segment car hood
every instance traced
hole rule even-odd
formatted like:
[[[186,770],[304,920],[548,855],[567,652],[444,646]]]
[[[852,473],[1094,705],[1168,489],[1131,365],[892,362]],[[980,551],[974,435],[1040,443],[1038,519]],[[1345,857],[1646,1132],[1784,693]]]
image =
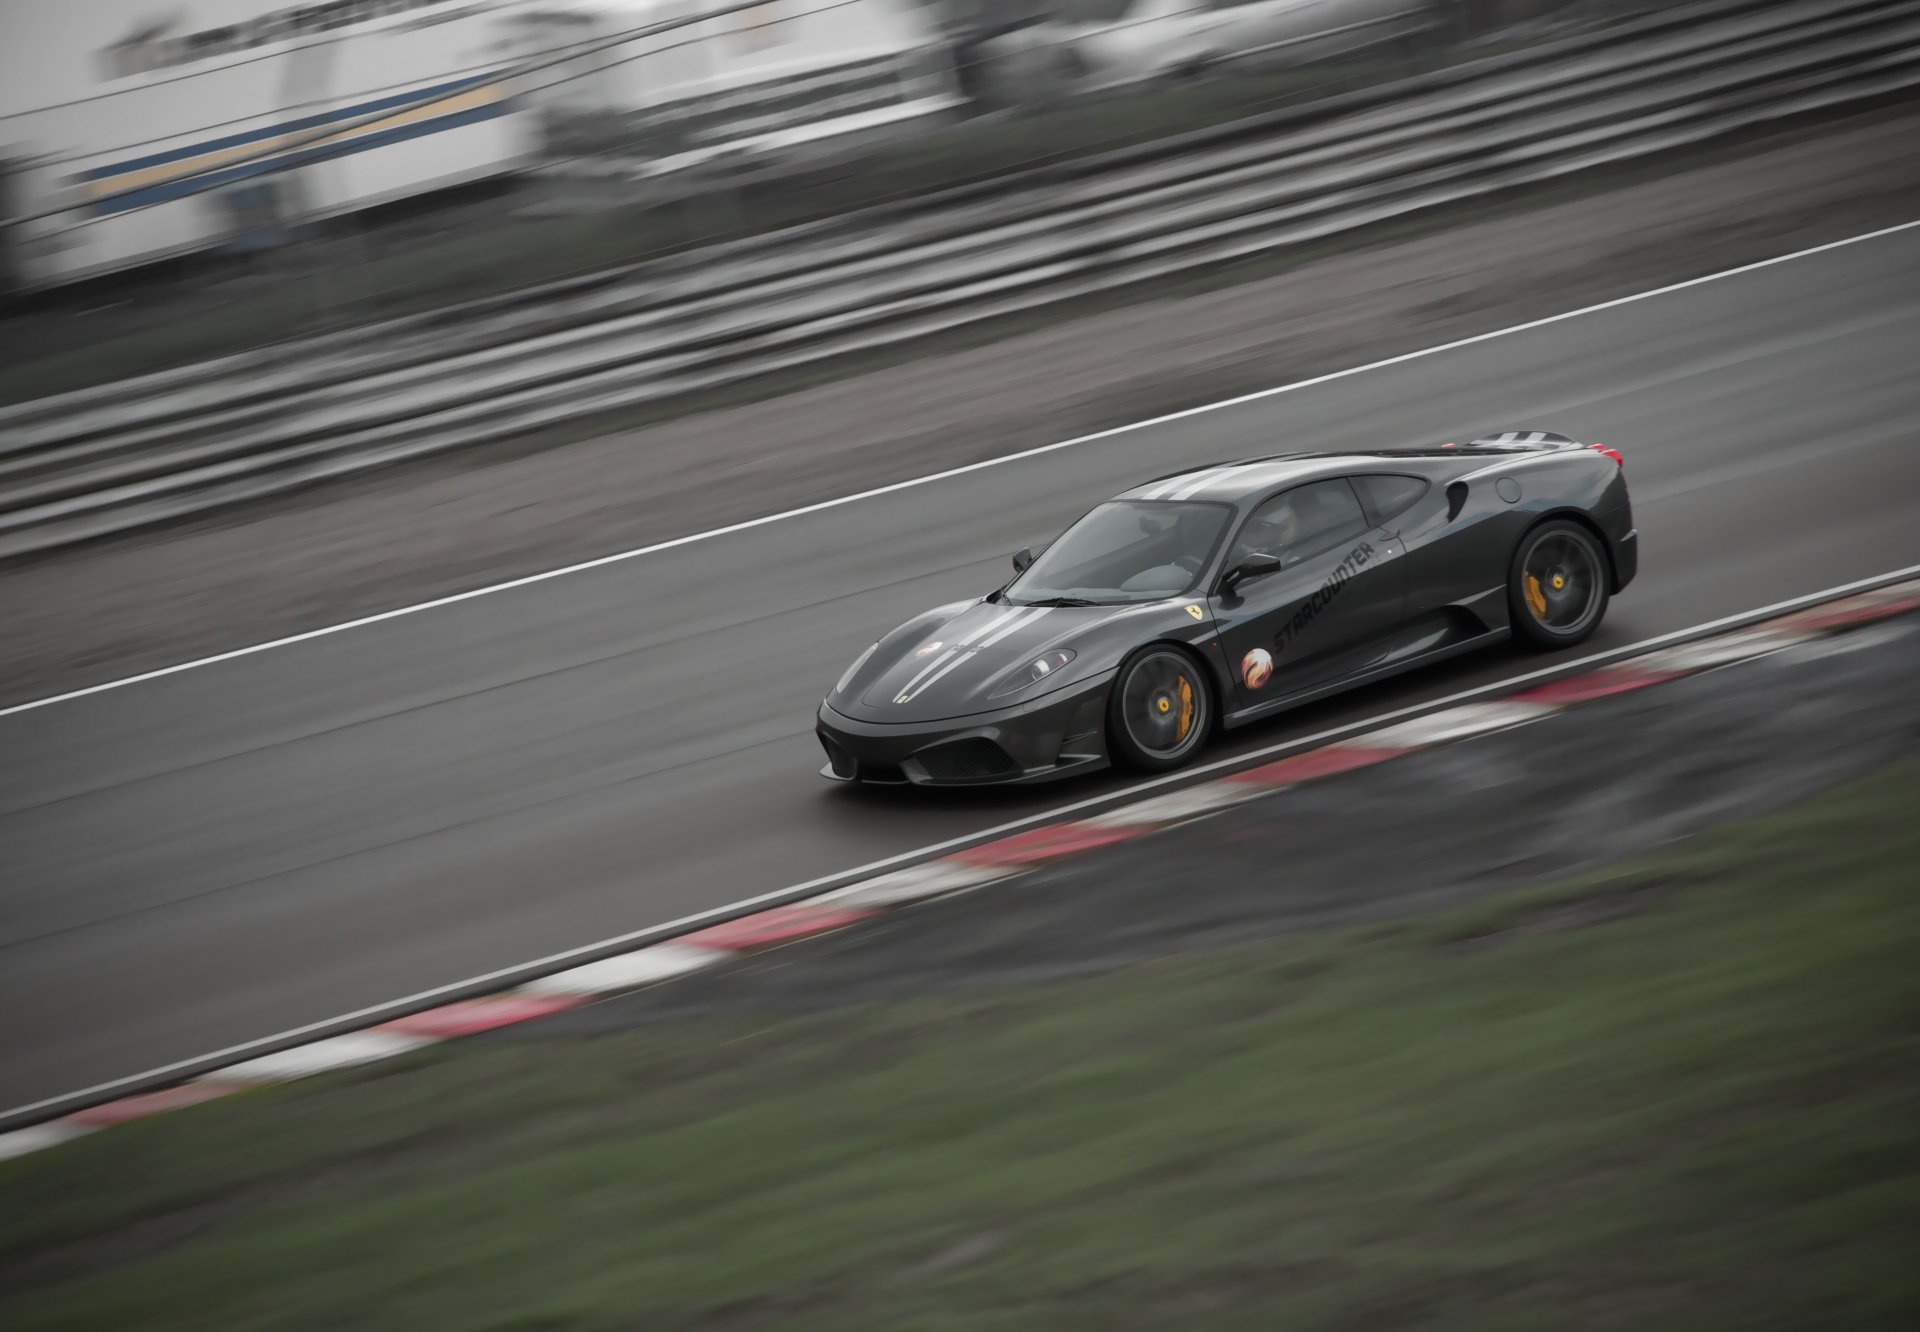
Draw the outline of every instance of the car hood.
[[[948,719],[1018,705],[1084,678],[1114,663],[1087,659],[1091,654],[1078,652],[1075,639],[1133,607],[1028,607],[981,601],[941,624],[882,645],[889,659],[873,661],[857,694],[861,715],[867,720],[902,723]],[[1063,648],[1076,649],[1076,659],[1058,673],[1058,677],[1017,693],[993,697],[994,691],[1044,653]]]

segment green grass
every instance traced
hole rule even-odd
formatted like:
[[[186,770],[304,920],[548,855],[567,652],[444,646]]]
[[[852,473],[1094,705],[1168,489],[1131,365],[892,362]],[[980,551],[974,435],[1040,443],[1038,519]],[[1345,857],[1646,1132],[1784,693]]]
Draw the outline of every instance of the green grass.
[[[1660,859],[1436,917],[1141,965],[1102,977],[782,1018],[708,1020],[600,1037],[462,1046],[378,1070],[260,1092],[109,1132],[0,1168],[0,1325],[9,1328],[301,1328],[1298,1329],[1909,1328],[1920,1324],[1920,883],[1919,761],[1786,813],[1705,837]]]

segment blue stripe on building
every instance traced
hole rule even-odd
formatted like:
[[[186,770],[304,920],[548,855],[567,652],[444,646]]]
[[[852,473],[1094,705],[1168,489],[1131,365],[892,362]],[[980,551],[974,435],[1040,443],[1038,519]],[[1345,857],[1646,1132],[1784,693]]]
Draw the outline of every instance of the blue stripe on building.
[[[268,174],[326,159],[369,150],[498,117],[511,109],[510,103],[502,101],[436,119],[374,132],[342,143],[322,145],[226,169],[197,174],[112,196],[92,206],[94,216],[104,216],[184,197],[260,175]]]
[[[243,132],[78,173],[80,180],[100,180],[215,152],[312,130],[382,112],[403,109],[425,101],[470,89],[496,80],[496,74],[484,74],[439,85],[421,88],[336,110],[283,122],[272,126]]]

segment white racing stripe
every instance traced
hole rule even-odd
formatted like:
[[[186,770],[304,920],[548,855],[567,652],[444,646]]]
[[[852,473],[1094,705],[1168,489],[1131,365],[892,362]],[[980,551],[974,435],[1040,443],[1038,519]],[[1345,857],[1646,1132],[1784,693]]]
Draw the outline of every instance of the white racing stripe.
[[[1303,470],[1303,464],[1299,459],[1261,464],[1254,464],[1209,482],[1205,490],[1231,482],[1233,489],[1253,488],[1277,482]]]
[[[906,684],[893,700],[897,703],[906,702],[911,696],[912,692],[928,674],[957,655],[958,649],[950,648],[935,658]]]
[[[906,490],[1285,394],[1385,369],[1618,308],[1920,228],[1916,219],[1621,297],[1316,376],[823,501],[307,631],[10,706],[0,708],[0,717],[58,704],[512,590]]]
[[[1229,469],[1216,466],[1186,472],[1155,485],[1143,493],[1142,498],[1153,500],[1177,498],[1176,492],[1190,485],[1203,484],[1207,480]]]
[[[1212,469],[1189,479],[1186,484],[1177,486],[1167,498],[1178,501],[1188,499],[1208,486],[1233,475],[1241,469],[1238,465],[1230,467]]]
[[[953,647],[964,647],[972,643],[982,635],[991,632],[1001,625],[1017,616],[1022,608],[1012,607],[996,615],[952,641]]]
[[[899,704],[909,702],[956,667],[971,659],[975,655],[971,650],[955,657],[917,688],[911,688],[901,693],[894,701]]]
[[[1030,614],[1008,625],[1003,629],[978,643],[978,649],[983,649],[994,645],[1010,635],[1035,623],[1049,613],[1050,607],[1035,607]]]
[[[956,657],[960,650],[971,643],[983,633],[991,631],[1019,614],[1019,608],[1014,608],[995,616],[953,641],[946,651],[929,663],[901,689],[894,699],[895,704],[907,702],[924,686],[922,682],[932,683],[927,677],[933,672]]]
[[[983,650],[1043,617],[1050,608],[1031,608],[1032,613],[1009,621],[1001,628],[974,646],[958,654],[949,652],[936,661],[935,666],[944,665],[930,676],[924,671],[895,698],[896,704],[909,702],[937,682],[945,675]],[[1002,616],[994,625],[1009,618]]]

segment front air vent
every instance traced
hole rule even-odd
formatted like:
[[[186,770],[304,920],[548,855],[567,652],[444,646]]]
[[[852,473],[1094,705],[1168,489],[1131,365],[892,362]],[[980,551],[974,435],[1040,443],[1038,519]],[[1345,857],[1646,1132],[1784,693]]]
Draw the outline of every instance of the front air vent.
[[[979,781],[1012,775],[1019,767],[1006,751],[989,739],[976,736],[934,746],[916,754],[914,758],[930,780],[937,782]]]
[[[857,775],[858,765],[852,754],[823,732],[816,732],[818,737],[826,753],[834,775],[843,779],[852,779]]]

